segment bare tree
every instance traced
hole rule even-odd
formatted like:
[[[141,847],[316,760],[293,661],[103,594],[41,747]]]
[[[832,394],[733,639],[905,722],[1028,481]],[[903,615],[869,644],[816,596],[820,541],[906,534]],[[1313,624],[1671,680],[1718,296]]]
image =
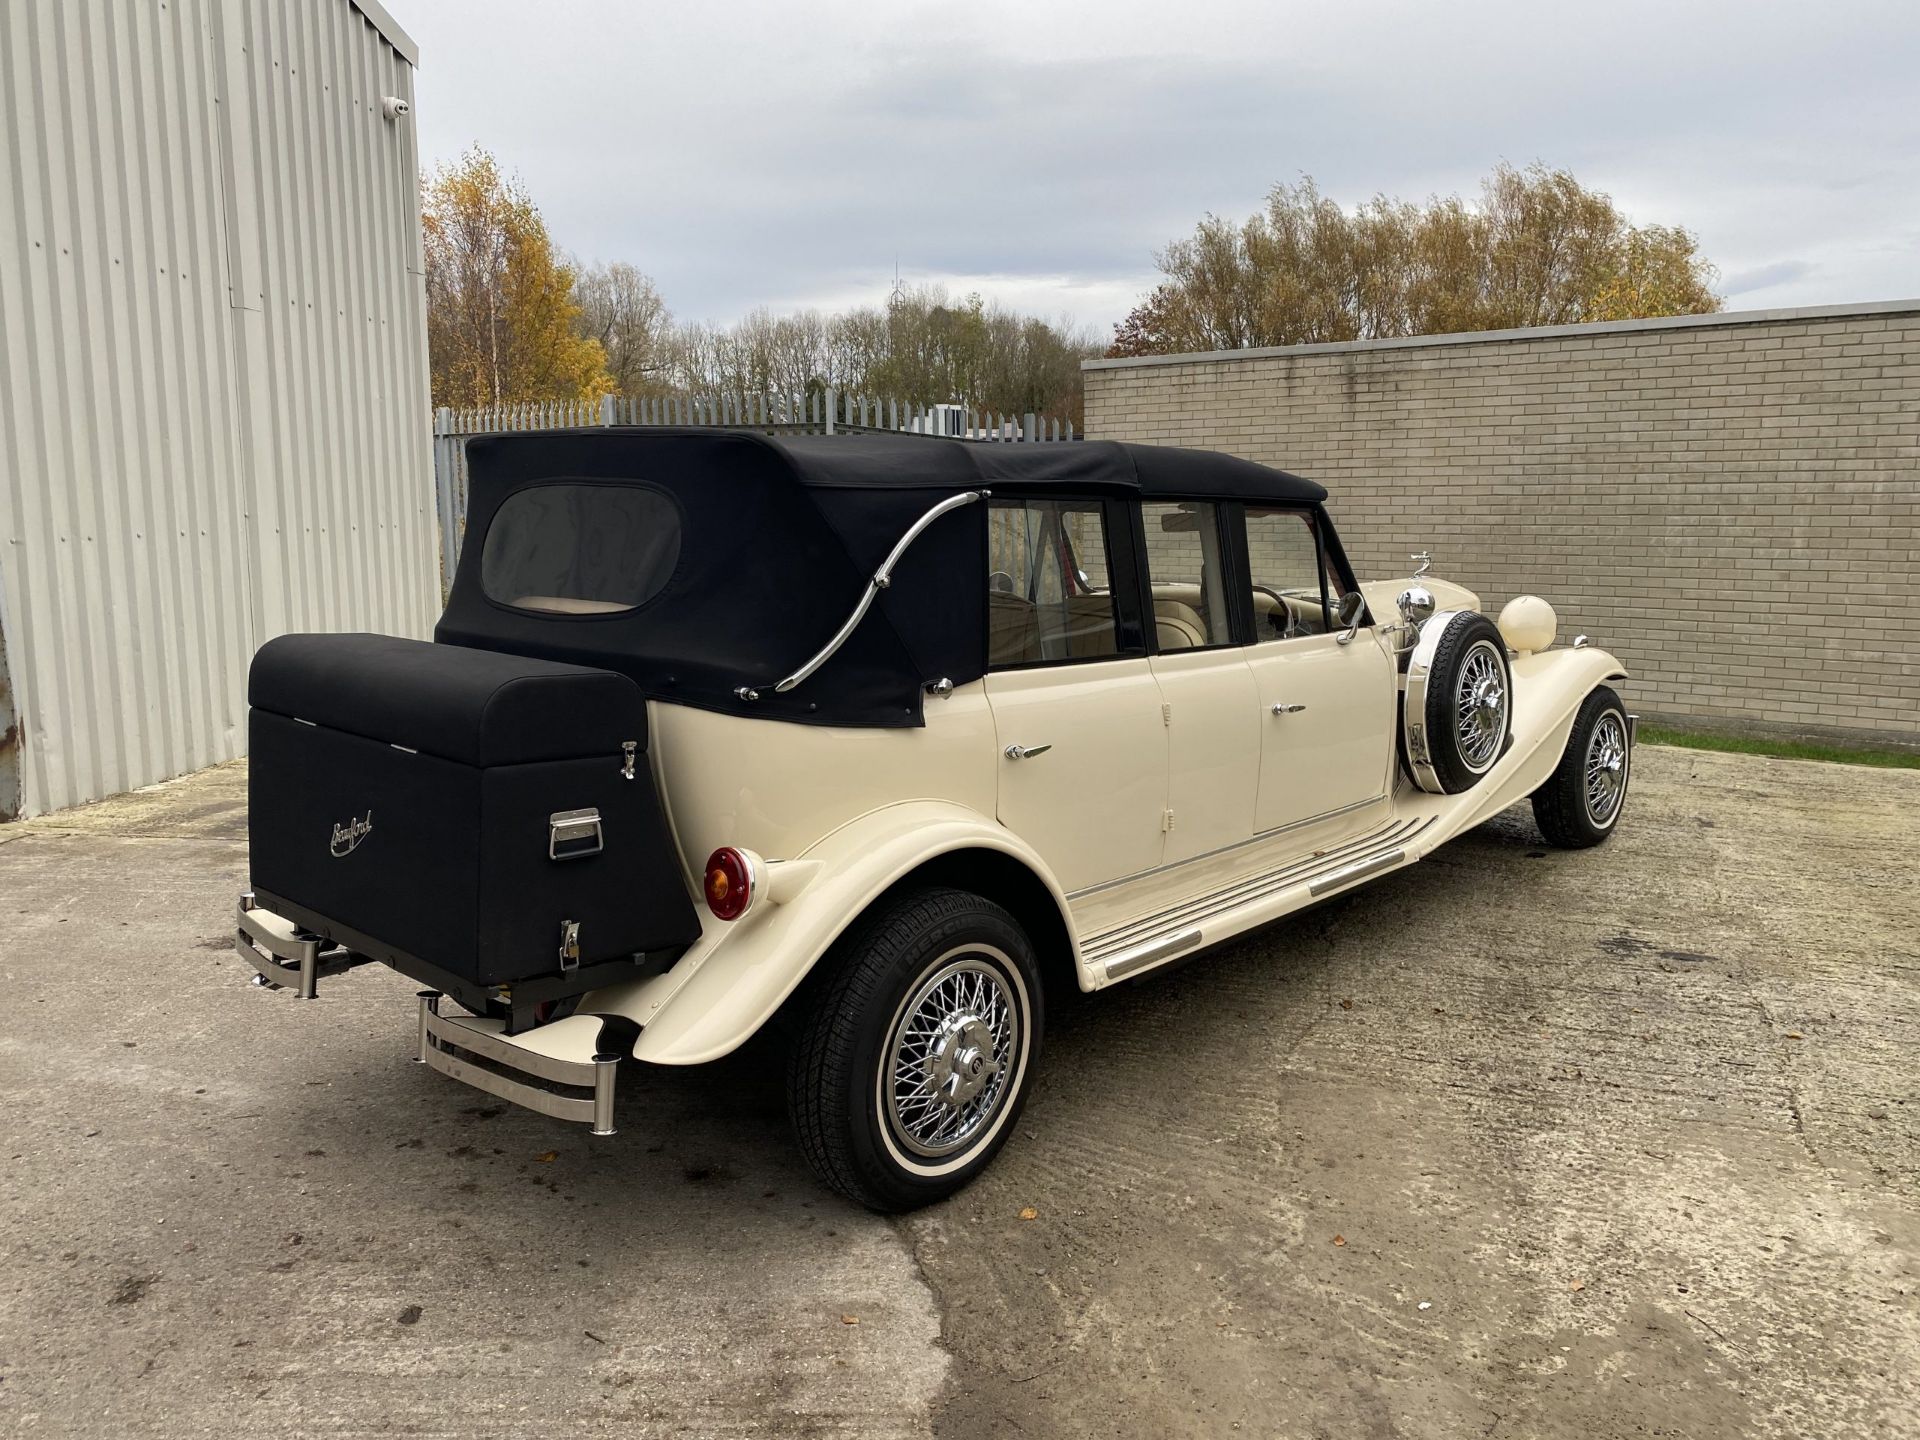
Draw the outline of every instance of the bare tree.
[[[581,311],[575,322],[579,334],[598,342],[606,356],[606,368],[617,393],[631,395],[662,391],[670,386],[673,360],[673,318],[650,278],[627,262],[587,265],[575,260],[574,300]]]

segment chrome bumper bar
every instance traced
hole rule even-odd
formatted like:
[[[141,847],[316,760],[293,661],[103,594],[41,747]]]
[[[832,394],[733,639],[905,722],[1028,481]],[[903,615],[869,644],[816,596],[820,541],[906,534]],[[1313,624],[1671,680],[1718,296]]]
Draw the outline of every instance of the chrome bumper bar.
[[[370,962],[368,958],[299,931],[289,921],[257,906],[252,891],[242,893],[237,906],[235,950],[256,971],[251,983],[268,988],[288,988],[304,999],[316,998],[318,980]]]
[[[439,1014],[440,991],[423,991],[419,993],[418,1060],[445,1075],[513,1103],[557,1119],[588,1123],[594,1136],[613,1135],[614,1091],[619,1055],[597,1054],[588,1062],[561,1060],[541,1055]],[[588,1090],[585,1096],[567,1095],[536,1086],[463,1058],[456,1049],[502,1069],[514,1071],[556,1084]]]

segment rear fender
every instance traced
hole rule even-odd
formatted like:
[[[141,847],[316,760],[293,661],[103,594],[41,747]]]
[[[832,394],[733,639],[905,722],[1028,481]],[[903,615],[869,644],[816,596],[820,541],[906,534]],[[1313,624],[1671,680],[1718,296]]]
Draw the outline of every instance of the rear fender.
[[[894,884],[937,857],[966,849],[1002,853],[1028,870],[1054,900],[1069,938],[1073,936],[1065,895],[1037,854],[1002,826],[966,806],[929,800],[907,802],[873,811],[830,834],[796,859],[819,864],[801,889],[778,905],[758,900],[743,919],[725,923],[706,916],[703,938],[665,975],[587,997],[580,1009],[603,1015],[624,1015],[642,1028],[633,1052],[637,1059],[660,1064],[696,1064],[720,1058],[740,1046],[766,1023],[854,919]],[[1084,977],[1085,967],[1074,939],[1074,965]]]

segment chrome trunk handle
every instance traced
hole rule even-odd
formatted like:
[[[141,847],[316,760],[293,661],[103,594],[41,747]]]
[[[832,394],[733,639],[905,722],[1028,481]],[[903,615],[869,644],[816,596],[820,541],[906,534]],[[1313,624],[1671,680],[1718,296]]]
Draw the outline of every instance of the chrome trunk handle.
[[[1030,747],[1013,744],[1006,746],[1004,753],[1008,759],[1016,761],[1037,757],[1051,750],[1052,745],[1048,743]]]

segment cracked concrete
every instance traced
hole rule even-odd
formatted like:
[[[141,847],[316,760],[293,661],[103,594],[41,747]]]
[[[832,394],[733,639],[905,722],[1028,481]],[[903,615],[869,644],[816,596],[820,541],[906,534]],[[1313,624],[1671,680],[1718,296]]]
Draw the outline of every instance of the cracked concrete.
[[[896,1223],[848,1210],[811,1183],[788,1140],[771,1044],[707,1071],[635,1074],[612,1142],[499,1105],[407,1064],[411,986],[361,970],[312,1003],[248,990],[226,945],[229,907],[244,874],[242,769],[230,766],[115,802],[0,829],[0,1097],[9,1124],[0,1202],[0,1428],[77,1435],[784,1435],[1749,1436],[1920,1435],[1920,1093],[1920,927],[1912,917],[1920,775],[1644,748],[1622,833],[1593,853],[1548,853],[1517,809],[1409,870],[1166,976],[1060,1009],[1022,1130],[985,1179],[950,1203]]]
[[[939,1420],[940,1434],[1349,1436],[1879,1436],[1920,1434],[1920,931],[1912,901],[1920,839],[1920,775],[1645,747],[1621,833],[1596,852],[1546,852],[1524,808],[1509,812],[1409,871],[1073,1014],[1055,1030],[1021,1134],[979,1185],[905,1225],[943,1302],[957,1365]]]

